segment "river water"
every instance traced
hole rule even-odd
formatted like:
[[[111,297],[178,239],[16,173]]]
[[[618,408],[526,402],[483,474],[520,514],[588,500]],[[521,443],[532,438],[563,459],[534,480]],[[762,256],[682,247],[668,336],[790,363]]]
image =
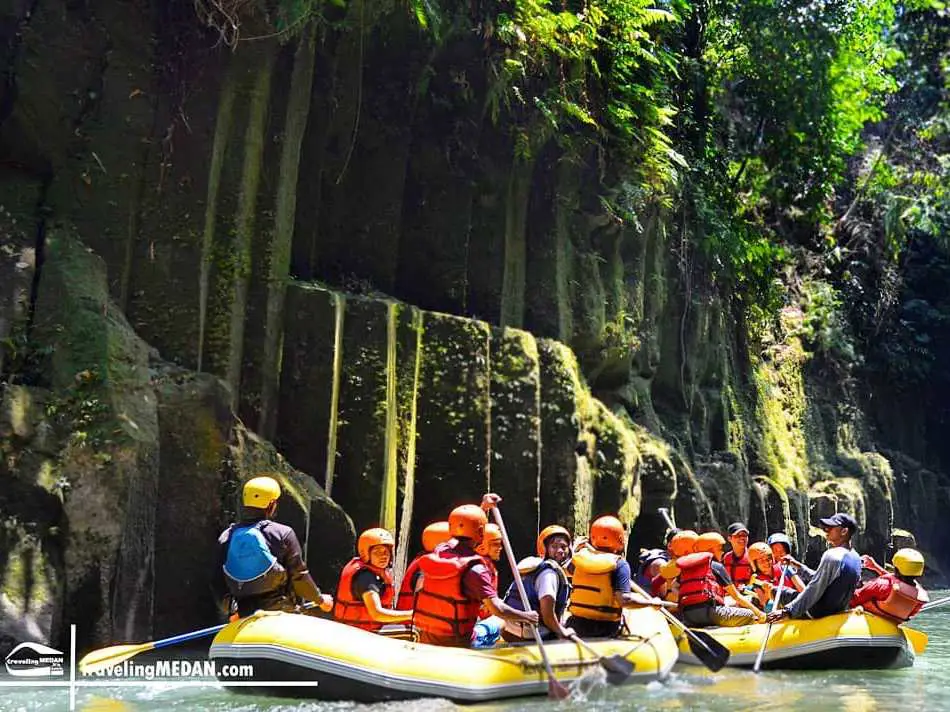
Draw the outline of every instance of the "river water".
[[[875,710],[950,710],[950,605],[920,614],[914,621],[914,627],[929,634],[929,647],[912,668],[883,671],[828,671],[824,672],[766,671],[756,676],[752,671],[725,669],[713,675],[703,668],[677,665],[669,681],[642,686],[611,687],[592,678],[588,690],[575,692],[576,699],[557,703],[541,698],[459,707],[443,699],[373,705],[346,703],[319,703],[237,695],[216,686],[181,688],[168,683],[143,683],[134,687],[79,689],[75,709],[84,712],[130,712],[168,710],[194,710],[198,712],[422,712],[440,712],[459,709],[474,712],[502,712],[554,710],[572,712],[663,710],[709,710],[713,712],[736,712],[744,710],[840,710],[844,712],[871,712]],[[0,688],[0,712],[66,712],[69,708],[67,691],[61,689]],[[932,591],[931,600],[950,595],[950,591]]]

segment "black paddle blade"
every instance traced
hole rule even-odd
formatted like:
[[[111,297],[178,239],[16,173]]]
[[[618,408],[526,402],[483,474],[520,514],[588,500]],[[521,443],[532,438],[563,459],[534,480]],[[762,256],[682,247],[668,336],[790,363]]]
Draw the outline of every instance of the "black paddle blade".
[[[633,672],[635,668],[634,664],[619,654],[608,657],[604,657],[600,659],[600,663],[606,672],[606,677],[609,684],[614,685],[624,684]]]
[[[691,652],[708,668],[715,673],[724,667],[728,661],[731,653],[727,648],[709,634],[701,630],[691,629],[688,638],[688,642]]]

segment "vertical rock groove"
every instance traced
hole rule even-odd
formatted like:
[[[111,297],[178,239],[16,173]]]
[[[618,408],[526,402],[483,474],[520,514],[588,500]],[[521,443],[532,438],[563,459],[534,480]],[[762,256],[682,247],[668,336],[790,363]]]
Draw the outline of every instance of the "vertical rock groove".
[[[232,407],[236,409],[239,401],[241,372],[248,288],[251,274],[251,244],[253,239],[264,149],[264,140],[270,96],[271,81],[276,54],[276,45],[269,45],[264,54],[264,60],[257,68],[254,75],[249,114],[244,141],[244,158],[233,249],[236,268],[231,289],[229,340],[226,381],[231,389]]]
[[[295,54],[280,163],[280,174],[277,190],[275,228],[269,251],[264,345],[263,346],[261,407],[259,430],[265,437],[272,437],[274,428],[276,399],[281,369],[280,359],[286,291],[296,213],[298,179],[301,149],[309,118],[315,59],[315,45],[314,26],[311,22],[300,38]]]
[[[212,254],[217,216],[218,195],[227,144],[231,129],[237,81],[237,67],[232,60],[221,90],[216,120],[205,207],[204,229],[201,247],[201,260],[199,280],[199,323],[197,353],[197,370],[202,371]]]
[[[333,350],[333,380],[331,393],[327,447],[327,455],[324,487],[328,496],[332,496],[332,489],[336,458],[340,383],[342,364],[342,343],[343,323],[345,316],[345,299],[338,293],[333,293],[335,312],[334,345]]]

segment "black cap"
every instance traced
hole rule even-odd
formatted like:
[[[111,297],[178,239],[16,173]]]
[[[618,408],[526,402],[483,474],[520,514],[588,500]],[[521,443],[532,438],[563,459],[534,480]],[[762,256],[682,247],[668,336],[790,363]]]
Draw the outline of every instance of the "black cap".
[[[838,526],[843,527],[847,527],[852,535],[859,529],[856,520],[849,514],[842,512],[838,512],[830,517],[818,519],[820,524],[823,528],[828,528]]]
[[[749,533],[749,530],[745,524],[741,522],[736,522],[728,525],[728,532],[729,536],[733,536],[741,532]]]

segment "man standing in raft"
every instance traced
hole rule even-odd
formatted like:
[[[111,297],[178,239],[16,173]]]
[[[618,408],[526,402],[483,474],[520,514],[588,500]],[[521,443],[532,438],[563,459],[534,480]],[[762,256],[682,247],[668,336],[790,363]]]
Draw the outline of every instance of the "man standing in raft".
[[[260,609],[294,611],[297,605],[310,601],[317,603],[321,610],[329,611],[334,603],[332,597],[321,593],[311,577],[304,561],[298,539],[291,527],[272,521],[281,492],[279,483],[270,476],[254,477],[245,483],[242,494],[243,511],[241,521],[228,527],[220,536],[218,542],[218,557],[213,586],[221,600],[228,594],[237,607],[237,614],[242,618]]]
[[[483,497],[482,506],[464,505],[454,508],[448,518],[450,535],[455,539],[424,557],[418,565],[422,573],[421,586],[415,597],[413,624],[420,632],[420,642],[436,645],[469,647],[480,609],[484,603],[492,614],[506,621],[516,621],[536,625],[538,621],[538,613],[517,611],[503,602],[491,581],[491,575],[482,557],[475,549],[483,539],[487,518],[484,510],[493,507],[502,500],[497,494],[489,493]]]
[[[925,560],[921,553],[913,548],[902,548],[893,555],[892,562],[896,573],[890,573],[885,570],[870,556],[860,557],[864,567],[877,573],[878,577],[860,586],[851,598],[850,607],[862,606],[865,610],[898,623],[906,622],[915,615],[929,600],[929,596],[915,579],[924,572]]]
[[[617,635],[621,628],[623,608],[638,605],[649,605],[653,603],[631,592],[631,569],[623,555],[626,537],[622,523],[615,516],[601,516],[590,525],[588,542],[576,551],[572,560],[573,569],[572,588],[568,609],[571,615],[566,624],[582,637],[612,637]]]
[[[749,558],[748,553],[749,530],[743,522],[736,522],[728,526],[729,543],[733,549],[722,557],[722,561],[732,581],[737,588],[747,585],[751,580],[753,573],[752,563]]]
[[[360,534],[357,545],[358,555],[349,561],[342,570],[333,608],[333,616],[337,621],[375,632],[380,630],[385,624],[409,622],[412,617],[412,610],[393,610],[394,593],[392,569],[394,539],[388,530],[380,528],[371,528]]]
[[[852,539],[857,530],[857,523],[851,515],[839,512],[830,517],[818,520],[831,547],[823,555],[813,577],[799,594],[783,609],[768,614],[768,622],[777,622],[784,618],[817,618],[845,611],[860,580],[861,560],[852,547]]]

